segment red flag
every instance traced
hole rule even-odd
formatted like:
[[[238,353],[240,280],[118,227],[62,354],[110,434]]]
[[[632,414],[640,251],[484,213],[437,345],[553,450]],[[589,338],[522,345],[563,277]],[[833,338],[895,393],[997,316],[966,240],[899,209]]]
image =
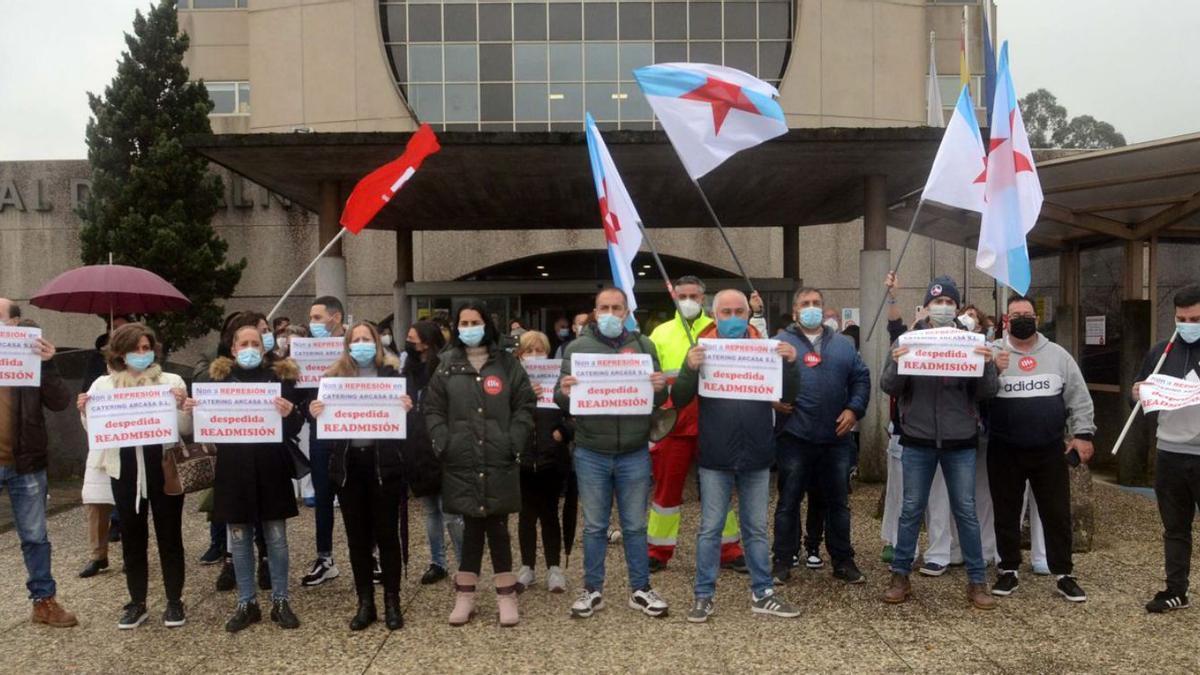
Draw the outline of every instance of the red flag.
[[[421,165],[425,158],[441,149],[435,134],[428,124],[422,124],[410,139],[403,154],[396,159],[374,170],[358,182],[347,201],[340,220],[341,225],[354,234],[359,233],[405,184]]]

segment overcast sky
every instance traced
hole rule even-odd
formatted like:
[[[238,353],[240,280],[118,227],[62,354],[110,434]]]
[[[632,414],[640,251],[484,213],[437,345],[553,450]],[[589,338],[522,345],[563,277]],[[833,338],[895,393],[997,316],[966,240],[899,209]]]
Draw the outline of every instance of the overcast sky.
[[[1200,0],[997,0],[999,37],[1009,39],[1016,87],[1021,95],[1043,86],[1053,92],[1071,115],[1089,114],[1113,124],[1131,143],[1200,130],[1200,88],[1197,84],[1197,68],[1200,64]],[[130,29],[135,8],[148,6],[148,0],[0,0],[0,160],[85,158],[84,130],[89,114],[85,92],[101,93],[115,73],[115,63],[123,48],[123,32]]]

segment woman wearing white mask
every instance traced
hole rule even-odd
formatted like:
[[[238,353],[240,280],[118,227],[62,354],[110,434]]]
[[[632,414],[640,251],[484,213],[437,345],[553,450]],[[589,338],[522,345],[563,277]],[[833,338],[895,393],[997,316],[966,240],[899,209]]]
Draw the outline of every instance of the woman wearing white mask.
[[[178,627],[186,623],[182,594],[185,575],[184,554],[181,525],[184,496],[165,494],[161,444],[111,449],[89,454],[88,465],[105,471],[111,479],[113,493],[122,525],[122,552],[130,601],[123,609],[117,628],[131,629],[141,625],[149,615],[146,602],[148,581],[148,518],[152,515],[167,601],[162,620],[167,627]],[[131,323],[114,331],[107,349],[109,374],[96,379],[87,393],[79,396],[77,404],[86,428],[86,404],[91,395],[120,388],[160,385],[169,385],[179,407],[178,422],[180,435],[191,434],[191,415],[182,409],[186,398],[186,385],[178,375],[165,372],[156,364],[158,345],[154,332],[141,323]]]
[[[474,613],[476,586],[481,569],[485,539],[490,551],[501,626],[513,626],[518,623],[517,580],[512,571],[512,550],[507,524],[508,515],[521,509],[519,462],[532,432],[536,400],[529,379],[518,360],[500,346],[498,336],[481,303],[469,302],[457,309],[452,338],[425,393],[425,415],[433,447],[443,463],[442,496],[445,512],[464,516],[463,553],[455,579],[456,604],[449,618],[450,625],[464,625]]]
[[[357,612],[349,624],[352,631],[364,630],[377,620],[375,597],[373,547],[378,547],[385,606],[385,624],[390,631],[404,627],[399,598],[402,557],[398,529],[401,501],[405,489],[401,473],[401,440],[354,439],[336,442],[330,454],[329,478],[339,500],[346,532],[354,583],[358,598]],[[325,377],[401,377],[398,360],[383,348],[378,331],[372,323],[361,321],[354,324],[346,335],[343,355],[325,372]],[[310,403],[310,414],[315,420],[324,410],[324,403],[318,399]],[[403,395],[400,403],[406,412],[413,408],[411,396]],[[411,380],[405,391],[412,389]]]
[[[270,619],[284,629],[298,628],[300,623],[290,607],[287,585],[288,573],[288,552],[286,520],[298,515],[291,482],[294,474],[292,455],[286,440],[295,437],[304,421],[298,404],[303,396],[294,387],[300,371],[290,358],[273,362],[265,357],[268,350],[263,338],[271,335],[263,315],[247,313],[232,324],[222,337],[222,342],[233,356],[217,358],[198,382],[281,383],[281,396],[274,400],[275,407],[282,417],[283,442],[235,444],[217,444],[218,459],[214,487],[213,522],[227,523],[227,543],[236,578],[238,599],[234,614],[225,625],[228,632],[237,632],[262,619],[255,588],[255,534],[259,529],[265,542],[272,596]],[[196,400],[188,399],[184,409],[194,410]]]

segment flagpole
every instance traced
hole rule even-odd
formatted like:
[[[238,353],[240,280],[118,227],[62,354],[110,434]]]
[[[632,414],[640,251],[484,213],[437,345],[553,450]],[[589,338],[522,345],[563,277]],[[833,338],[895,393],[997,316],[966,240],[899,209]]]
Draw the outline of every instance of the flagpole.
[[[1129,416],[1111,452],[1113,455],[1117,454],[1137,415],[1142,408],[1142,403],[1140,397]],[[1151,374],[1152,375],[1158,374],[1172,348],[1179,331],[1176,329],[1166,346],[1155,367]]]
[[[308,275],[322,257],[330,251],[333,247],[345,234],[347,231],[343,226],[339,231],[317,255],[300,274],[292,284],[288,288],[266,317],[267,322],[269,323],[281,306],[292,293],[303,279]]]
[[[635,221],[642,235],[643,239],[648,245],[662,277],[672,301],[676,308],[677,313],[684,325],[687,338],[691,347],[695,347],[696,343],[692,335],[692,324],[684,315],[680,307],[678,299],[676,298],[670,278],[652,240],[649,236],[642,222],[639,219]]]
[[[924,203],[922,198],[916,206],[914,213],[910,221],[905,239],[898,257],[892,271],[898,272],[914,232],[914,228]],[[888,298],[888,294],[885,292],[865,341],[870,341],[877,326],[879,320]]]
[[[711,218],[721,235],[735,263],[748,286],[752,294],[757,293],[744,267],[740,261],[730,240],[724,228],[705,193],[696,178],[692,177],[691,181],[698,191],[707,210]]]

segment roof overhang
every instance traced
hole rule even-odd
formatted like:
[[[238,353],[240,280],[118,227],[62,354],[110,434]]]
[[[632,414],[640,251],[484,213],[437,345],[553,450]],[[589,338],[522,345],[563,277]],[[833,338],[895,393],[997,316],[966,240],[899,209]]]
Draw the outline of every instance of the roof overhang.
[[[1061,151],[1036,151],[1037,171],[1045,195],[1040,218],[1028,239],[1032,255],[1046,254],[1078,246],[1085,247],[1128,241],[1141,241],[1153,236],[1168,240],[1200,238],[1200,132],[1111,149],[1068,153]],[[926,201],[915,231],[943,241],[974,248],[978,242],[980,215]],[[914,192],[891,207],[889,225],[906,229],[921,195]]]
[[[372,228],[421,230],[576,229],[599,227],[599,217],[584,133],[580,132],[445,132],[438,135],[443,150],[431,157],[371,224]],[[849,221],[864,214],[864,176],[885,174],[889,204],[922,187],[942,134],[940,129],[907,127],[899,128],[801,128],[734,156],[699,181],[725,226],[809,225]],[[312,210],[318,210],[321,183],[335,181],[343,197],[364,174],[399,155],[412,133],[361,133],[229,134],[190,136],[185,144],[204,157]],[[647,227],[696,227],[710,224],[705,207],[662,131],[615,131],[602,134]]]

